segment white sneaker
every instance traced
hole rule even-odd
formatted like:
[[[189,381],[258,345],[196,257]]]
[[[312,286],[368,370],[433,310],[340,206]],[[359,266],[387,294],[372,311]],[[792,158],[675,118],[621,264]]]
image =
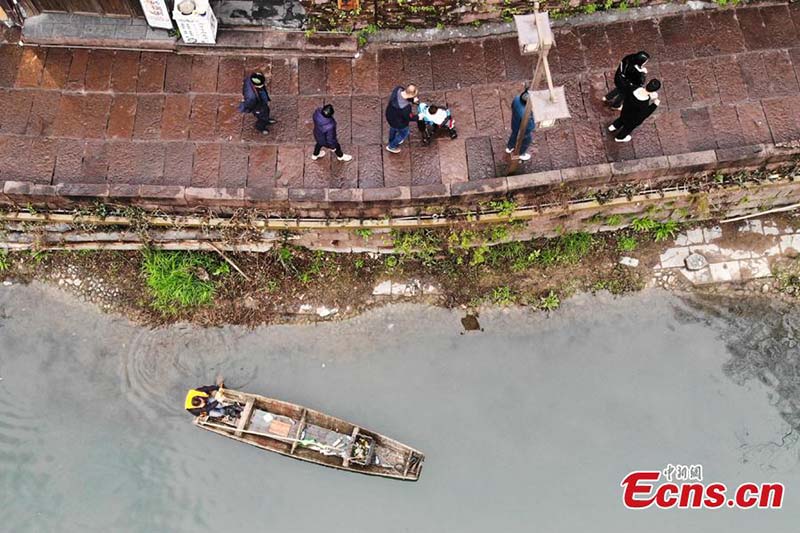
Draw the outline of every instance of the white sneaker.
[[[513,153],[514,149],[505,148],[505,152],[508,154],[509,154]]]
[[[619,139],[615,138],[615,142],[624,143],[631,141],[632,137],[629,135],[628,135],[622,139]]]
[[[519,160],[522,161],[527,161],[531,159],[531,154],[529,153],[524,153],[519,156]]]
[[[321,150],[317,156],[316,154],[316,156],[312,154],[311,158],[315,161],[320,158],[324,157],[326,154],[327,153],[323,150]]]
[[[399,148],[392,148],[388,146],[387,145],[386,150],[389,151],[389,152],[397,154],[401,152]]]
[[[347,154],[343,154],[341,157],[337,157],[337,158],[339,161],[348,162],[352,160],[352,155]]]
[[[609,125],[608,128],[607,128],[609,132],[613,132],[616,131],[617,128],[616,128],[613,124]]]

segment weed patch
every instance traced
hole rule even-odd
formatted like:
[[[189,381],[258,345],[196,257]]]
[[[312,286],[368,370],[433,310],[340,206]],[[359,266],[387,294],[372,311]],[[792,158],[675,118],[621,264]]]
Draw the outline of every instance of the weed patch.
[[[146,250],[142,267],[152,299],[151,306],[164,314],[175,315],[181,311],[211,303],[215,294],[216,284],[215,278],[229,273],[229,266],[215,257],[204,253],[151,250]]]

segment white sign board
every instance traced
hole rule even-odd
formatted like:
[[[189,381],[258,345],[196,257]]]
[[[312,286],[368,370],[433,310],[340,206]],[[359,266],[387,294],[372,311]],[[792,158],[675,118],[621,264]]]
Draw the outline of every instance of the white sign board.
[[[165,0],[139,0],[149,26],[156,28],[172,30],[173,26]]]
[[[194,13],[187,15],[182,14],[176,7],[173,13],[174,19],[180,31],[182,40],[187,44],[215,44],[218,22],[216,16],[210,8],[203,4],[204,11]]]

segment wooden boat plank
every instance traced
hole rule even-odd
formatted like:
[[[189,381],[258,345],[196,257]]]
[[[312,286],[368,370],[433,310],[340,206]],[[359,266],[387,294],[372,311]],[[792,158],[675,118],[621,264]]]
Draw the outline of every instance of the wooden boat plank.
[[[235,434],[237,436],[241,436],[242,432],[246,427],[250,420],[251,416],[255,403],[255,398],[250,397],[247,402],[243,411],[240,415],[240,420],[237,426]]]
[[[355,444],[355,440],[358,433],[360,429],[358,426],[355,426],[352,432],[351,437],[351,442],[346,454],[343,460],[343,466],[348,468],[352,452],[353,447]]]
[[[300,440],[300,436],[306,424],[307,414],[308,410],[304,407],[302,413],[294,438]],[[290,452],[290,454],[294,454],[298,444],[300,443],[296,440],[292,445]]]

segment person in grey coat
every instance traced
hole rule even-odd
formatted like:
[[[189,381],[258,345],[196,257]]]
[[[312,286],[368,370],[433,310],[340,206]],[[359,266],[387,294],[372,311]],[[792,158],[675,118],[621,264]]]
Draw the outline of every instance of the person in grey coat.
[[[336,122],[333,117],[334,113],[334,109],[332,105],[328,104],[315,110],[313,114],[313,118],[314,128],[313,132],[316,143],[312,156],[312,160],[316,160],[327,155],[321,148],[326,147],[334,150],[338,160],[346,162],[352,160],[352,156],[348,154],[344,154],[337,138]]]

